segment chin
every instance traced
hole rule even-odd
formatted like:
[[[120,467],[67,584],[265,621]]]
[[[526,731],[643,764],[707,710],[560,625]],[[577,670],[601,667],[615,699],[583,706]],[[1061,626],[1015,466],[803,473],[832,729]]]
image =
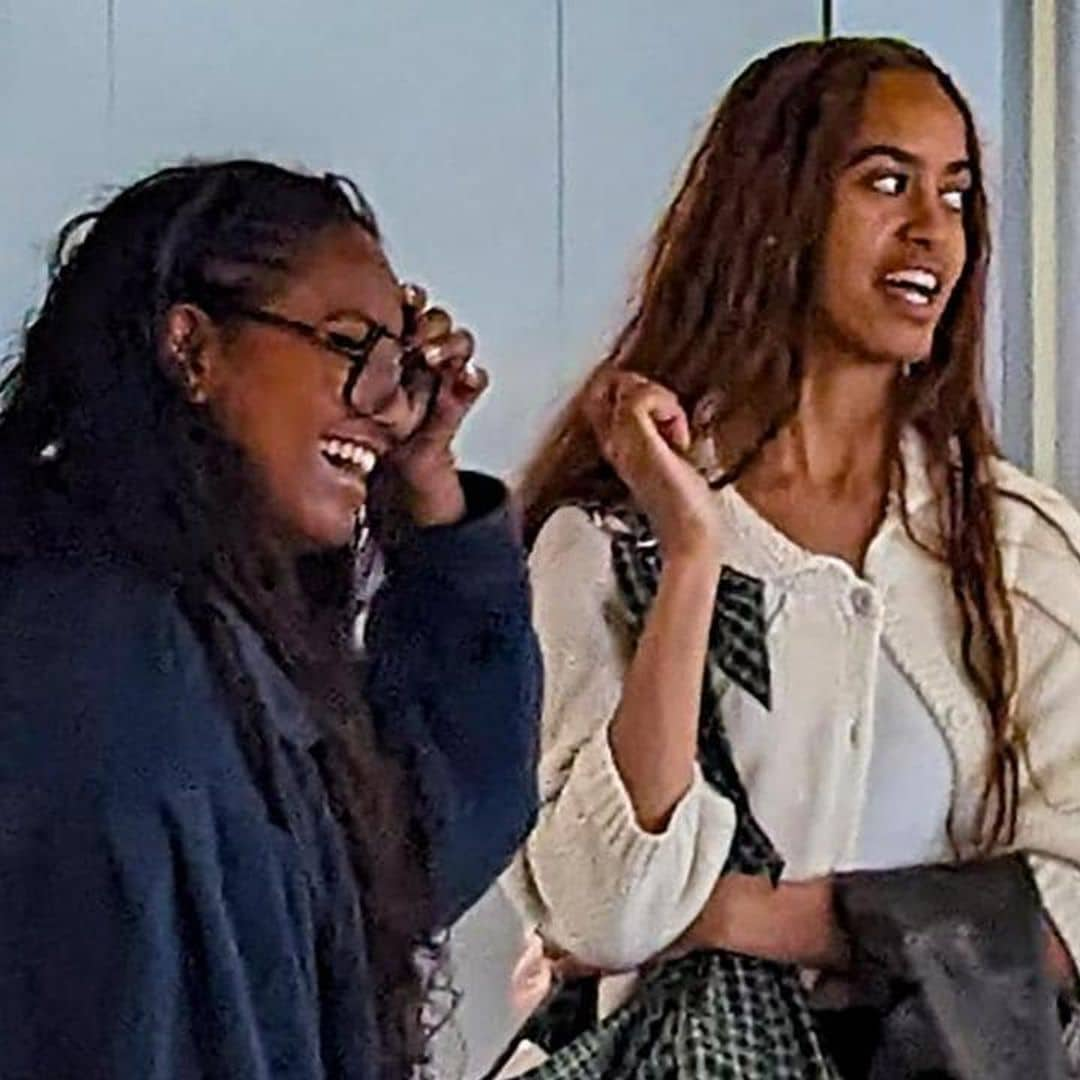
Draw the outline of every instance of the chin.
[[[293,523],[293,527],[289,530],[293,538],[293,542],[299,554],[310,554],[344,548],[352,543],[354,536],[354,517],[348,516],[310,515],[304,519]]]
[[[900,367],[912,362],[922,361],[930,355],[933,342],[932,335],[897,334],[882,340],[864,343],[864,354],[874,363]]]

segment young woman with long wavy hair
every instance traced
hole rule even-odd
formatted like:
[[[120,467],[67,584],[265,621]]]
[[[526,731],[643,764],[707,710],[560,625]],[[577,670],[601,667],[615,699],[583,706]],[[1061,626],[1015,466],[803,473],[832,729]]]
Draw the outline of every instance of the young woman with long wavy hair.
[[[1024,854],[1043,906],[1048,969],[1068,985],[1080,950],[1080,518],[1061,496],[1001,460],[992,435],[983,385],[984,288],[990,251],[981,152],[970,109],[952,81],[923,51],[893,40],[841,39],[788,46],[750,64],[721,101],[659,226],[631,314],[606,357],[565,410],[525,471],[522,490],[532,548],[537,621],[549,679],[543,726],[541,818],[507,878],[519,902],[556,948],[604,969],[631,969],[675,947],[692,955],[657,967],[602,1034],[554,1059],[547,1076],[644,1075],[683,1039],[678,1075],[829,1076],[831,1067],[794,977],[798,970],[843,966],[846,946],[833,917],[833,875],[842,871],[921,866],[1015,851]]]

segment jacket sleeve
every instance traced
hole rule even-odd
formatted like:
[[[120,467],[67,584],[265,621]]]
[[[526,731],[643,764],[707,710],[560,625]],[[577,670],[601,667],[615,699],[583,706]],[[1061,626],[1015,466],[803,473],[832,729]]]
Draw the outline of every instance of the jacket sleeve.
[[[387,556],[387,580],[374,599],[365,630],[369,699],[383,742],[407,761],[418,788],[440,926],[453,922],[495,880],[533,824],[537,808],[536,747],[543,674],[531,621],[527,567],[502,484],[477,474],[463,474],[469,513],[459,525],[418,530]]]
[[[734,805],[708,785],[697,765],[691,787],[677,805],[665,830],[657,835],[641,829],[611,751],[608,729],[622,695],[623,677],[634,648],[611,568],[610,538],[579,508],[567,507],[556,511],[539,534],[531,559],[536,601],[536,624],[546,667],[547,689],[542,720],[539,821],[503,882],[528,923],[539,924],[547,937],[582,960],[610,969],[633,968],[673,943],[701,911],[726,860],[735,826]]]

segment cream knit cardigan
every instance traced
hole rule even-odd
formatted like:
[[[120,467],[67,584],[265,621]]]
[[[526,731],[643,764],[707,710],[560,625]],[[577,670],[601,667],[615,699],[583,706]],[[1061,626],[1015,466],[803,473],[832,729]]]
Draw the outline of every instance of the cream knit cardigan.
[[[726,488],[715,495],[729,538],[722,562],[766,580],[774,707],[768,712],[734,684],[724,691],[722,706],[737,762],[755,812],[787,862],[786,877],[803,879],[843,867],[854,851],[872,740],[874,674],[878,649],[886,648],[925,703],[946,739],[953,765],[952,809],[957,835],[969,845],[989,747],[986,713],[962,666],[959,621],[945,567],[907,536],[895,496],[869,551],[861,578],[841,560],[807,553],[758,516],[736,492]],[[609,747],[608,732],[632,649],[611,569],[609,535],[581,510],[569,506],[556,512],[541,531],[532,558],[536,621],[547,670],[540,776],[542,805],[538,823],[502,881],[528,921],[581,959],[614,969],[632,969],[674,941],[698,914],[723,866],[734,827],[734,808],[697,776],[661,835],[640,830]],[[1017,715],[1028,740],[1015,848],[1026,853],[1046,911],[1080,967],[1080,516],[1063,497],[1003,462],[994,468],[1002,498],[997,530],[1021,648]],[[904,443],[907,477],[905,498],[917,536],[933,535],[935,516],[929,479],[917,441],[910,435]]]

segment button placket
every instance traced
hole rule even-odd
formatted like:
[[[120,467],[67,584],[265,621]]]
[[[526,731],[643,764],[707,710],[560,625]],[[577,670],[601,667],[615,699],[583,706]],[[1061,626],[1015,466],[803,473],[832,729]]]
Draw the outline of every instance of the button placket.
[[[850,598],[853,611],[860,617],[865,618],[872,616],[875,611],[875,602],[873,593],[869,587],[861,586],[853,590]]]
[[[849,593],[849,600],[852,612],[862,623],[875,618],[878,612],[877,600],[873,588],[864,584],[858,584]],[[862,731],[865,719],[861,708],[855,710],[848,728],[848,742],[852,749],[857,749],[862,739]],[[858,634],[866,633],[868,628],[863,625]]]

